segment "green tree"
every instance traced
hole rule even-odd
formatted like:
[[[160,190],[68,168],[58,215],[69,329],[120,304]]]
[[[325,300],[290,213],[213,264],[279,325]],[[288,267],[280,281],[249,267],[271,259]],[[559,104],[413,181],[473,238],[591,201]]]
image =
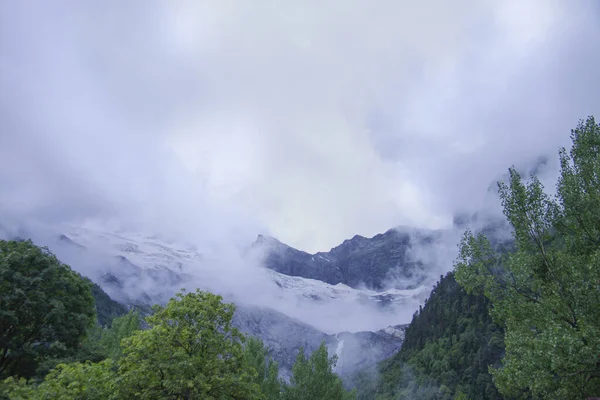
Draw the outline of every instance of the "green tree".
[[[39,362],[44,359],[64,354],[77,347],[90,327],[95,323],[95,310],[90,284],[68,266],[62,263],[46,248],[37,247],[30,241],[8,241],[0,240],[0,378],[15,375],[29,377],[33,375]]]
[[[106,358],[110,358],[114,360],[118,360],[122,357],[123,347],[122,343],[123,339],[131,337],[136,332],[141,330],[141,324],[142,320],[139,311],[133,310],[122,316],[113,319],[110,327],[105,327],[97,330],[96,337],[88,341],[88,342],[97,344],[100,353]]]
[[[180,293],[164,307],[155,306],[153,315],[146,318],[151,329],[135,332],[131,337],[123,340],[123,356],[118,362],[119,385],[117,389],[121,398],[160,399],[227,399],[238,398],[251,399],[260,398],[259,388],[253,381],[255,371],[246,362],[242,345],[244,338],[240,332],[231,326],[231,321],[235,308],[233,304],[224,304],[220,296],[198,290],[193,293]]]
[[[39,385],[28,383],[23,377],[19,380],[12,377],[0,383],[0,395],[11,400],[27,400],[31,399],[48,400],[72,400],[76,399],[95,400],[105,400],[118,399],[115,389],[116,375],[111,360],[106,360],[99,363],[78,363],[60,364],[49,373]]]
[[[281,398],[282,384],[279,379],[278,364],[272,360],[267,349],[261,340],[250,336],[246,341],[244,349],[246,361],[256,371],[256,375],[254,381],[260,388],[261,392],[266,400],[276,400]]]
[[[498,365],[504,353],[503,330],[493,322],[489,314],[490,302],[485,296],[468,294],[455,280],[453,271],[441,277],[423,306],[415,313],[410,324],[406,330],[402,349],[392,357],[380,363],[377,368],[362,371],[352,379],[359,399],[398,399],[449,400],[464,394],[465,398],[481,400],[498,400],[503,398],[495,387],[488,369],[488,365]]]
[[[111,327],[103,330],[96,338],[97,347],[112,357],[100,362],[75,362],[57,365],[40,384],[32,380],[9,378],[0,384],[0,394],[14,400],[34,398],[45,399],[253,399],[265,398],[261,395],[259,384],[255,383],[257,373],[248,361],[243,346],[244,336],[230,325],[235,307],[231,304],[223,304],[220,296],[199,291],[186,294],[180,293],[164,307],[155,306],[155,314],[146,318],[149,325],[149,330],[139,330],[139,321],[137,313],[132,313],[114,320]],[[276,375],[276,366],[272,362],[265,379],[267,386],[274,370]],[[259,350],[255,343],[252,348]]]
[[[330,359],[324,341],[317,350],[307,359],[303,348],[300,349],[295,362],[292,368],[292,376],[290,381],[290,385],[284,388],[283,397],[286,400],[302,400],[306,399],[317,400],[336,400],[355,399],[356,395],[354,391],[350,392],[346,391],[340,378],[333,370],[336,364],[337,356],[335,356]]]
[[[109,326],[115,318],[127,314],[128,311],[126,306],[114,300],[95,283],[90,280],[88,280],[91,285],[92,294],[94,298],[96,311],[97,321],[99,326]]]
[[[121,343],[123,339],[132,336],[134,332],[141,329],[141,317],[138,311],[131,311],[128,313],[116,318],[112,321],[110,326],[101,327],[97,325],[91,328],[86,337],[81,343],[76,352],[65,357],[47,359],[38,366],[36,377],[42,378],[60,364],[66,364],[90,361],[91,362],[99,362],[109,358],[115,361],[121,357],[123,348]]]
[[[569,153],[564,149],[560,150],[561,172],[555,196],[549,196],[536,176],[525,184],[515,169],[511,167],[509,183],[498,183],[504,212],[514,231],[515,251],[508,254],[497,254],[484,236],[465,232],[456,266],[456,280],[469,291],[482,291],[493,303],[492,316],[505,327],[506,354],[501,368],[493,371],[496,385],[503,394],[517,396],[525,390],[540,398],[576,399],[600,394],[600,150],[600,127],[592,117],[578,124],[571,134],[573,145]]]

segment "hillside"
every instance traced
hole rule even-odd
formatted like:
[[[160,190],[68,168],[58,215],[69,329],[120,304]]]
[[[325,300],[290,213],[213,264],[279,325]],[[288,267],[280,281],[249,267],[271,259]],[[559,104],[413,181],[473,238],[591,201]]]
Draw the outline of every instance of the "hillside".
[[[489,302],[484,297],[469,295],[455,281],[453,273],[449,273],[440,279],[423,307],[417,311],[406,331],[403,347],[395,356],[379,364],[378,370],[366,370],[354,378],[361,399],[424,399],[449,400],[462,393],[470,399],[502,399],[495,387],[488,372],[488,365],[498,365],[504,352],[503,335],[502,329],[492,321],[489,315]]]

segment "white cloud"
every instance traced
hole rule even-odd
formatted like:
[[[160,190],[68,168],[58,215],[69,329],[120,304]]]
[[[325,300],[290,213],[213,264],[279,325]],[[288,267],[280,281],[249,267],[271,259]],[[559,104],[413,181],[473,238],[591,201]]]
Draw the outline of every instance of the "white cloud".
[[[600,24],[594,2],[508,1],[493,4],[469,0],[450,2],[357,1],[252,2],[217,1],[129,2],[4,2],[0,8],[0,207],[12,215],[60,220],[104,215],[188,237],[216,241],[238,235],[243,243],[263,228],[289,244],[308,250],[326,249],[357,233],[370,236],[400,223],[435,228],[450,223],[454,210],[475,208],[483,202],[488,184],[513,163],[525,163],[568,143],[568,132],[578,119],[598,111]]]

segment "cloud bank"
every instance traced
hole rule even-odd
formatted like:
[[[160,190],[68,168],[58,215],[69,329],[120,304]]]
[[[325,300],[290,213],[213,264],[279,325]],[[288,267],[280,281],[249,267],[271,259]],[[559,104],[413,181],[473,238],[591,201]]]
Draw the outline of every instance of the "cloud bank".
[[[93,219],[131,228],[163,232],[193,242],[251,241],[257,232],[267,232],[289,244],[308,251],[325,250],[358,233],[368,237],[398,224],[430,228],[450,227],[454,212],[477,209],[485,203],[487,186],[512,164],[526,167],[540,155],[555,156],[558,147],[569,143],[568,133],[578,119],[600,111],[600,63],[600,11],[596,1],[506,1],[492,4],[473,0],[414,2],[403,1],[253,2],[214,1],[48,2],[26,0],[0,3],[0,216],[5,221],[41,220],[52,223],[78,223]]]

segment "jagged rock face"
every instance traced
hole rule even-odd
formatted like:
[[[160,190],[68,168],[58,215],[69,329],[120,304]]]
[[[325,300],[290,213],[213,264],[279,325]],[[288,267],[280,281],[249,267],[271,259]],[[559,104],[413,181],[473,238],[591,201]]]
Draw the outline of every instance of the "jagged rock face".
[[[436,231],[391,229],[385,233],[377,235],[372,238],[367,238],[357,235],[329,251],[312,254],[297,250],[280,242],[275,239],[259,236],[253,247],[264,251],[264,266],[268,268],[284,274],[320,280],[334,285],[339,283],[343,283],[354,288],[364,286],[371,289],[382,290],[386,288],[386,282],[392,272],[395,277],[407,281],[411,281],[412,285],[418,285],[422,282],[426,275],[421,262],[411,259],[409,252],[414,245],[434,245],[438,237]],[[411,287],[397,287],[401,289],[406,289]]]

